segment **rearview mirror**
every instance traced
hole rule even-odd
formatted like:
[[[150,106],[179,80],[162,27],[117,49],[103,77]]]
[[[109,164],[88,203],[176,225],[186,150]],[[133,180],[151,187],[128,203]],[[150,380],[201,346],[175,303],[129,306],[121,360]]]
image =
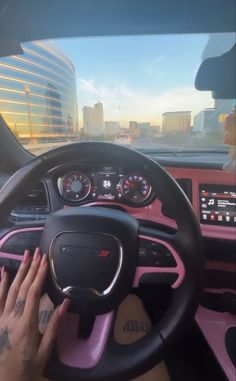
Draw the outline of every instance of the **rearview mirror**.
[[[200,66],[196,76],[195,83],[196,89],[203,91],[212,91],[212,97],[215,99],[236,99],[236,45],[234,45],[231,50],[221,56],[208,58],[204,60]]]

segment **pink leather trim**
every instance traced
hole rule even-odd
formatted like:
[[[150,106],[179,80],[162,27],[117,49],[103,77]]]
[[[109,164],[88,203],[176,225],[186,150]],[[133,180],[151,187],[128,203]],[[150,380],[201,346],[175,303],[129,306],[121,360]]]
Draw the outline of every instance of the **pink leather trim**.
[[[85,369],[91,368],[97,365],[101,358],[108,338],[113,316],[113,311],[104,315],[97,316],[94,325],[92,332],[89,338],[85,340],[79,339],[77,337],[79,319],[78,315],[71,314],[67,313],[61,320],[58,332],[57,341],[58,352],[61,362],[67,366]]]
[[[0,249],[1,249],[6,242],[13,236],[17,234],[19,234],[23,232],[34,231],[38,231],[43,230],[43,227],[36,227],[34,228],[27,228],[17,229],[12,231],[4,236],[0,241]],[[9,253],[3,252],[0,250],[0,258],[12,259],[15,260],[22,261],[23,257],[24,256],[13,253]],[[28,247],[24,248],[27,249],[27,248]]]
[[[225,347],[225,334],[227,330],[231,327],[236,327],[236,316],[226,313],[221,313],[209,310],[203,307],[199,307],[196,314],[196,320],[203,334],[221,366],[223,369],[229,381],[235,381],[236,370],[234,366],[229,357]]]
[[[0,248],[7,242],[9,238],[10,238],[14,235],[24,232],[33,231],[38,231],[43,230],[43,227],[33,227],[35,228],[31,227],[33,228],[22,228],[14,230],[4,236],[0,241]]]
[[[230,185],[235,185],[235,175],[224,170],[195,169],[171,168],[165,168],[176,178],[184,178],[188,177],[192,179],[193,185],[193,207],[195,211],[198,218],[199,218],[199,185],[202,184]],[[209,225],[201,224],[202,235],[208,237],[215,238],[232,239],[236,239],[236,229],[233,227],[225,227],[213,225]]]
[[[0,250],[0,258],[13,259],[13,260],[22,261],[23,257],[24,256],[16,254],[1,252]]]
[[[142,235],[139,235],[139,238],[148,240],[154,242],[159,243],[167,247],[168,249],[172,254],[175,259],[177,266],[175,267],[143,267],[139,266],[137,267],[133,283],[133,287],[137,287],[143,274],[150,273],[174,273],[178,274],[178,278],[172,286],[174,289],[180,286],[185,276],[185,268],[183,263],[181,259],[176,251],[171,245],[166,242],[159,239]]]
[[[190,178],[192,181],[193,208],[199,221],[199,184],[235,185],[236,180],[235,175],[224,170],[199,169],[166,167],[165,169],[175,178]],[[156,198],[151,205],[143,208],[132,208],[116,202],[113,203],[114,205],[121,206],[130,214],[137,218],[146,219],[175,228],[177,227],[175,221],[163,215],[161,211],[161,203]],[[218,238],[230,240],[236,240],[236,231],[235,227],[226,227],[222,226],[201,224],[202,236],[213,238]],[[111,205],[111,202],[102,201],[97,202],[91,202],[83,206],[102,205]]]
[[[175,178],[189,178],[192,180],[193,190],[192,188],[193,200],[193,208],[195,211],[197,217],[199,220],[199,185],[202,184],[230,185],[235,185],[236,181],[234,173],[230,173],[224,170],[201,169],[185,168],[180,168],[166,167],[165,169]],[[220,238],[230,240],[236,240],[236,227],[226,227],[213,225],[209,225],[201,224],[202,235],[207,237],[216,238]],[[155,200],[149,207],[149,219],[153,221],[167,225],[171,227],[177,227],[174,221],[164,216],[161,212],[161,205],[159,201]]]

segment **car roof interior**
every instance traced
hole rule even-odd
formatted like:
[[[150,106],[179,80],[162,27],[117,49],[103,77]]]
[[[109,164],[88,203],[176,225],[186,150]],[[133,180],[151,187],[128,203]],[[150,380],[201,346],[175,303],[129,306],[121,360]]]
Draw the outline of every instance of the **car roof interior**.
[[[236,6],[234,0],[201,0],[197,1],[181,0],[107,0],[62,0],[42,0],[37,2],[28,0],[1,0],[0,5],[0,35],[1,55],[20,53],[20,43],[27,41],[54,38],[80,36],[136,35],[147,34],[202,33],[219,33],[235,31],[235,12]]]
[[[173,0],[97,0],[59,0],[55,0],[35,2],[27,0],[1,0],[0,5],[0,57],[22,53],[21,43],[34,40],[81,36],[104,36],[127,35],[201,33],[219,33],[235,31],[235,24],[236,4],[234,0],[201,0],[197,1],[181,0],[177,1]],[[213,98],[223,99],[236,98],[235,77],[235,45],[232,50],[220,57],[209,58],[202,63],[196,77],[195,87],[199,90],[211,90]],[[224,73],[223,77],[218,73]]]
[[[201,0],[197,1],[183,0],[98,0],[59,0],[42,0],[37,2],[28,0],[0,0],[0,57],[23,53],[21,43],[34,40],[82,36],[100,36],[162,34],[207,33],[214,33],[235,32],[236,1],[232,0]],[[209,58],[203,61],[196,76],[195,85],[197,89],[205,91],[211,90],[213,98],[236,98],[235,75],[235,45],[231,50],[222,56]],[[16,143],[15,150],[11,157],[11,167],[16,169],[18,165],[26,163],[33,156]],[[3,132],[6,151],[15,136],[5,127]],[[4,126],[4,122],[1,118],[1,125]]]

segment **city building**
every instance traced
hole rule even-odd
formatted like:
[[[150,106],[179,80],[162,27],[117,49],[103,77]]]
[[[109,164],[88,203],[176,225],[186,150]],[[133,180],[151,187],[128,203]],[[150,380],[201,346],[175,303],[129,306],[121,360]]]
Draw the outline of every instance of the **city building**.
[[[19,55],[15,55],[0,59],[0,114],[14,133],[21,139],[32,141],[59,139],[63,139],[76,136],[78,132],[78,122],[77,99],[75,72],[74,67],[67,57],[50,44],[42,42],[31,42],[22,44],[23,54]]]
[[[137,121],[129,121],[129,130],[131,130],[135,131],[136,130],[138,125]]]
[[[85,134],[92,134],[92,131],[94,127],[94,109],[93,107],[85,106],[83,108],[83,129]]]
[[[217,121],[215,110],[214,108],[205,108],[207,109],[203,110],[194,116],[193,123],[193,133],[199,133],[215,131],[216,129],[216,119]]]
[[[187,132],[191,130],[191,111],[177,111],[175,112],[167,112],[162,115],[162,130],[164,134],[171,134],[180,132],[183,133]]]
[[[235,100],[215,100],[214,108],[207,108],[201,111],[195,115],[193,122],[193,133],[212,133],[221,132],[223,135],[223,124],[226,118],[233,110],[235,106]]]
[[[115,121],[106,121],[105,124],[105,133],[108,135],[112,135],[116,134],[120,130],[120,126],[119,122]]]
[[[139,122],[137,125],[138,130],[146,132],[144,131],[147,131],[149,128],[150,130],[150,124],[151,126],[150,122]]]
[[[104,124],[103,107],[102,103],[98,102],[93,106],[95,107],[89,107],[87,106],[83,107],[83,122],[84,132],[89,135],[92,136],[98,136],[105,133]]]
[[[145,131],[150,128],[150,122],[144,122],[130,121],[129,124],[129,130],[134,131],[138,130],[139,131]]]
[[[151,130],[151,123],[149,122],[144,122],[130,121],[129,124],[129,130],[131,134],[135,139],[135,137],[144,136],[148,136]]]
[[[158,125],[151,125],[150,128],[150,134],[154,136],[160,136],[161,127]]]

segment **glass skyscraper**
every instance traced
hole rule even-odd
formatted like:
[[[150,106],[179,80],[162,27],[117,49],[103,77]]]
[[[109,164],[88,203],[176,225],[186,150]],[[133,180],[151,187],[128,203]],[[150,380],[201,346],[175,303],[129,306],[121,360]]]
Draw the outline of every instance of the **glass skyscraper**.
[[[17,137],[22,140],[29,141],[55,140],[68,138],[76,136],[78,129],[77,96],[76,87],[75,71],[74,67],[67,57],[48,43],[38,42],[22,43],[23,55],[16,55],[4,58],[0,58],[0,114]]]

